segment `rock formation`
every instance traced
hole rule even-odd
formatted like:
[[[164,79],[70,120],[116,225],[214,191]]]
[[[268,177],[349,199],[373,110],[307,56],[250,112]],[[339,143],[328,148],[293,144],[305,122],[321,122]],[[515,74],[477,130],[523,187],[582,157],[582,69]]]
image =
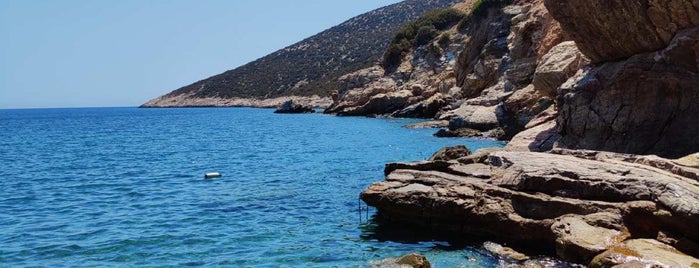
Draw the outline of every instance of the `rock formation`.
[[[561,259],[581,263],[589,263],[598,255],[633,242],[628,239],[658,238],[660,234],[670,234],[677,240],[699,241],[699,233],[695,227],[699,225],[699,169],[683,166],[667,159],[591,151],[574,151],[557,149],[550,153],[496,151],[490,153],[488,158],[474,160],[473,155],[459,154],[420,163],[387,165],[385,181],[375,183],[362,193],[361,199],[379,210],[378,216],[389,221],[405,222],[442,230],[449,230],[504,241],[527,241],[527,245],[540,245],[543,250],[554,250]],[[688,243],[662,246],[687,261],[699,265],[699,260],[679,252],[690,251],[692,243]],[[653,254],[669,255],[658,250],[647,249]],[[655,259],[665,266],[674,264]]]
[[[699,127],[696,116],[699,112],[699,32],[699,4],[691,1],[608,1],[603,3],[594,1],[550,1],[545,2],[551,13],[571,36],[584,54],[598,64],[590,68],[584,69],[560,88],[558,124],[561,136],[560,147],[602,150],[641,154],[655,154],[668,157],[678,157],[699,151]]]
[[[285,114],[294,113],[314,113],[315,111],[313,107],[309,105],[306,105],[294,102],[293,100],[288,100],[282,104],[276,109],[274,113],[287,113]]]
[[[507,140],[524,128],[529,121],[552,104],[556,88],[587,61],[572,42],[556,47],[558,43],[567,40],[560,26],[548,13],[542,0],[530,1],[520,1],[517,5],[486,4],[480,5],[477,10],[461,9],[470,14],[458,24],[439,33],[439,37],[407,54],[398,66],[389,70],[376,66],[341,77],[333,105],[324,112],[342,115],[374,115],[381,114],[399,117],[411,117],[432,118],[450,122],[447,130],[439,131],[438,136],[493,136]],[[474,6],[476,1],[465,1],[456,6]],[[439,47],[441,57],[436,57],[432,50]],[[440,42],[448,35],[449,45],[445,46]],[[482,134],[472,133],[472,129],[488,133]],[[535,85],[543,86],[541,90],[536,90]],[[556,61],[565,59],[561,64]]]

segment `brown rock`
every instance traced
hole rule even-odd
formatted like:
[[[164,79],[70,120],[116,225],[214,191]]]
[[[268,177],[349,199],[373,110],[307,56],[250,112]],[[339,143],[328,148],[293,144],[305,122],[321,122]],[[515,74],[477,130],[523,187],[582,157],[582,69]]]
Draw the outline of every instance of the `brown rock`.
[[[558,87],[575,74],[579,68],[590,62],[582,55],[573,41],[567,41],[555,46],[545,55],[544,55],[536,69],[533,80],[533,84],[537,90],[543,94],[552,98],[556,97]]]
[[[556,237],[556,250],[559,257],[581,263],[588,263],[593,257],[628,238],[629,234],[614,230],[590,225],[578,216],[564,216],[557,219],[551,228]]]
[[[636,54],[654,51],[666,47],[674,36],[676,31],[699,25],[699,6],[696,1],[682,0],[619,0],[597,1],[573,0],[546,0],[545,5],[551,14],[561,25],[564,31],[570,35],[583,53],[596,63],[626,58]]]
[[[514,136],[508,143],[505,150],[516,151],[520,151],[543,152],[551,150],[560,137],[555,120],[551,120],[523,131]]]
[[[425,256],[418,254],[413,253],[404,256],[400,258],[396,261],[397,264],[406,265],[407,265],[414,268],[431,268],[431,264],[430,263]]]
[[[654,154],[666,157],[679,157],[699,151],[699,127],[696,116],[699,112],[699,26],[679,33],[667,48],[658,52],[638,55],[623,61],[607,63],[595,68],[573,81],[566,82],[561,90],[558,123],[562,137],[559,145],[564,148],[579,149],[588,149],[638,154]]]
[[[372,262],[371,265],[372,268],[402,268],[406,267],[415,268],[431,268],[431,264],[424,255],[419,254],[415,253],[411,253],[398,258],[389,258],[376,262]]]
[[[699,267],[699,259],[686,255],[672,247],[652,239],[633,239],[625,242],[618,246],[614,247],[595,257],[590,264],[590,268],[615,267]]]
[[[688,167],[695,168],[699,168],[699,153],[695,153],[681,158],[674,161],[675,163]]]
[[[403,90],[395,92],[383,93],[372,96],[367,102],[360,106],[348,108],[343,111],[337,112],[338,115],[345,116],[378,115],[388,114],[407,105],[409,100],[413,96],[411,90]]]
[[[465,103],[465,104],[454,110],[442,116],[440,119],[447,119],[450,121],[449,125],[449,129],[469,128],[481,131],[485,131],[499,127],[499,123],[498,114],[499,106],[481,106],[469,105]]]
[[[430,157],[427,161],[446,161],[453,160],[471,155],[471,151],[467,147],[463,145],[458,145],[451,147],[446,147],[441,149]]]
[[[517,261],[522,262],[530,259],[530,257],[522,253],[518,252],[513,249],[509,247],[505,247],[499,244],[491,242],[485,242],[482,247],[492,254],[498,257]]]
[[[433,121],[430,121],[412,124],[410,124],[403,127],[411,129],[430,128],[444,128],[448,126],[449,122],[445,120],[437,120]]]

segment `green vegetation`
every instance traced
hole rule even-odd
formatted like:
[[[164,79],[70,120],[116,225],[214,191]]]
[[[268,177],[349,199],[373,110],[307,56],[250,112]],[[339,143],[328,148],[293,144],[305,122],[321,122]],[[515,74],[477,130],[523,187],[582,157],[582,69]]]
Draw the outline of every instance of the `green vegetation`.
[[[473,3],[472,9],[470,14],[463,19],[462,19],[457,28],[460,30],[463,30],[467,24],[475,20],[479,20],[483,18],[488,15],[488,11],[492,8],[501,8],[514,2],[514,0],[478,0]]]
[[[441,35],[438,40],[438,44],[442,47],[445,47],[449,45],[451,41],[451,36],[449,33],[445,33]]]
[[[465,14],[453,8],[447,8],[443,9],[439,9],[428,12],[416,20],[401,27],[395,35],[388,47],[384,55],[384,60],[383,65],[388,68],[399,64],[403,56],[412,48],[428,44],[432,40],[438,36],[440,30],[444,30],[463,19]]]
[[[417,19],[427,11],[450,6],[455,0],[408,0],[358,16],[347,22],[334,27],[286,48],[239,67],[175,90],[171,95],[188,94],[198,97],[245,97],[268,98],[291,95],[316,95],[326,96],[338,87],[337,78],[354,71],[372,66],[383,56],[392,37],[401,26]],[[307,81],[306,86],[297,86],[299,81]]]

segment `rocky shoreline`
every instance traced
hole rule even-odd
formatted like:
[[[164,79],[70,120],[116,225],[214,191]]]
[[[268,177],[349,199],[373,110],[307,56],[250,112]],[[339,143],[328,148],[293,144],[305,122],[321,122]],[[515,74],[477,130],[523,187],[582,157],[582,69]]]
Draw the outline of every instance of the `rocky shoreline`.
[[[386,166],[387,180],[373,184],[361,194],[361,199],[378,210],[377,216],[383,220],[466,234],[499,242],[514,242],[527,245],[529,251],[536,247],[543,252],[554,252],[563,260],[599,267],[609,267],[630,262],[647,265],[658,264],[664,267],[697,267],[699,260],[686,254],[698,255],[699,234],[699,164],[687,165],[687,160],[671,160],[658,157],[579,150],[556,149],[547,153],[510,151],[503,149],[491,149],[470,154],[462,148],[448,148],[437,153],[431,160],[413,163],[393,163]]]
[[[173,95],[168,94],[149,101],[139,107],[142,108],[165,108],[188,107],[243,107],[266,108],[276,108],[289,101],[293,102],[300,105],[324,109],[328,107],[332,104],[332,99],[328,97],[321,97],[316,95],[312,96],[289,96],[273,98],[227,98],[197,97],[190,94]]]
[[[384,181],[372,184],[361,195],[361,200],[378,209],[377,216],[379,220],[468,235],[477,238],[515,245],[514,250],[537,250],[557,256],[563,260],[593,267],[699,267],[699,103],[699,3],[694,1],[613,0],[609,1],[562,0],[516,1],[500,10],[492,9],[461,32],[466,41],[454,68],[456,89],[441,92],[438,86],[395,86],[379,76],[358,90],[343,93],[333,107],[341,107],[346,112],[381,111],[376,104],[388,103],[403,108],[435,103],[424,92],[447,96],[438,112],[427,116],[442,121],[423,125],[427,127],[448,124],[444,135],[471,135],[499,128],[510,141],[504,149],[481,150],[472,154],[464,148],[444,148],[428,161],[386,164]],[[365,92],[381,92],[372,96],[360,96]],[[395,89],[375,90],[387,86]]]

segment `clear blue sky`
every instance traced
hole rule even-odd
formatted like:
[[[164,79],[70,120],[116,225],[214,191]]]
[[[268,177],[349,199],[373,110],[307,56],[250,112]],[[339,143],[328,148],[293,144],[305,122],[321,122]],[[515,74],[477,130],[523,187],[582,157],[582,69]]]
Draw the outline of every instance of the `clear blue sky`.
[[[117,1],[87,0],[44,1],[36,0],[0,0],[0,104],[0,108],[133,106],[140,105],[148,100],[185,85],[239,66],[308,37],[362,13],[400,1],[396,0],[148,0],[121,0]]]

